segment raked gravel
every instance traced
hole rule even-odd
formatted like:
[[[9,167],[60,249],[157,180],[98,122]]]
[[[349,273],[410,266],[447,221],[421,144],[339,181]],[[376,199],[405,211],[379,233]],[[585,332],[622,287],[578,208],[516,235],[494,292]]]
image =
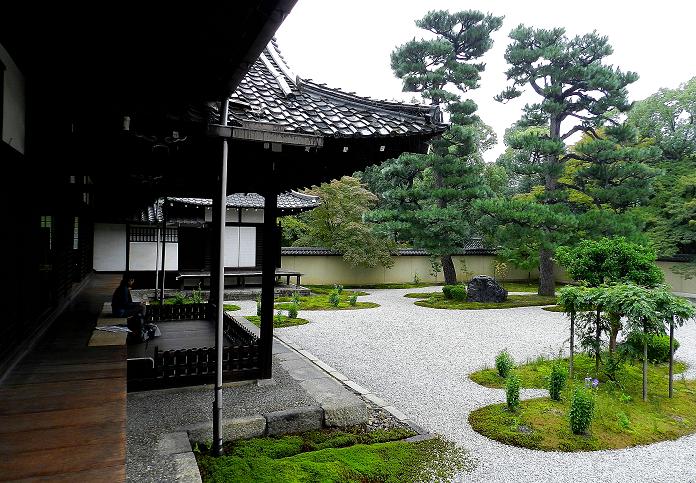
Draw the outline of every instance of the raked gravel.
[[[491,367],[498,352],[506,347],[517,361],[533,359],[540,355],[555,356],[562,347],[567,354],[567,322],[563,314],[544,311],[540,307],[462,311],[424,308],[414,305],[415,300],[402,297],[406,293],[439,290],[439,286],[417,289],[369,290],[370,294],[359,299],[380,303],[380,308],[334,311],[301,311],[300,316],[309,320],[310,324],[276,330],[278,335],[308,351],[398,408],[427,430],[444,435],[468,449],[477,461],[477,468],[471,473],[457,476],[456,481],[540,482],[593,481],[665,481],[696,482],[696,434],[678,440],[622,450],[578,453],[544,452],[513,447],[494,442],[473,431],[467,422],[468,412],[483,406],[504,401],[504,390],[483,388],[468,379],[467,374],[484,367]],[[681,346],[677,357],[690,364],[689,377],[696,377],[696,322],[676,331]],[[537,397],[546,392],[541,390],[522,390],[522,398]],[[253,304],[243,302],[240,314],[245,315],[256,308]]]

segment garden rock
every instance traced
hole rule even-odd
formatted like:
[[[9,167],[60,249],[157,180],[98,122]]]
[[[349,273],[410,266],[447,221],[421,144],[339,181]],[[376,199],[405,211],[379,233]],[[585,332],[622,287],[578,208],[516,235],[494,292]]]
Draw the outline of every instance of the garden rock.
[[[507,291],[501,285],[496,282],[494,278],[486,275],[479,275],[472,278],[467,285],[467,300],[473,302],[504,302],[507,298]]]

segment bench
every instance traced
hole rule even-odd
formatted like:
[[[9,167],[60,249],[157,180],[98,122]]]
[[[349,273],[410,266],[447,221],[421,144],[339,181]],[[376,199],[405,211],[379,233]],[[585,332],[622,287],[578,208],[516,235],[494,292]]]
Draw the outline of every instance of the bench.
[[[186,281],[192,281],[195,287],[197,284],[210,279],[211,275],[210,271],[180,271],[176,278],[180,283],[180,290],[185,289]],[[235,276],[237,286],[245,287],[247,278],[258,277],[262,276],[262,270],[243,270],[225,269],[225,276],[226,280]],[[302,273],[296,271],[281,269],[276,269],[275,275],[278,282],[284,276],[286,280],[286,284],[290,284],[291,277],[295,277],[296,281],[296,285],[300,286]]]

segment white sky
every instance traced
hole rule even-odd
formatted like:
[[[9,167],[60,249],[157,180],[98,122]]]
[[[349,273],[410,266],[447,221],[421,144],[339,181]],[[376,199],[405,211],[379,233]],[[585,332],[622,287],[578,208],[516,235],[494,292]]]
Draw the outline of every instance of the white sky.
[[[414,22],[430,10],[443,9],[451,11],[474,9],[505,16],[502,28],[493,35],[495,46],[482,58],[487,65],[478,89],[471,91],[468,96],[477,102],[482,120],[494,128],[500,144],[486,154],[486,161],[494,161],[503,150],[502,137],[505,129],[520,117],[522,106],[527,102],[534,102],[535,96],[531,94],[502,105],[492,98],[507,86],[504,72],[508,66],[503,57],[510,30],[521,23],[537,27],[565,27],[569,35],[582,34],[596,29],[600,34],[608,36],[615,53],[607,61],[626,70],[636,71],[641,78],[629,87],[630,100],[639,100],[664,87],[675,87],[696,75],[694,48],[694,23],[696,4],[693,0],[611,0],[572,2],[556,0],[459,0],[299,0],[277,33],[280,48],[293,71],[302,78],[309,79],[364,96],[380,99],[411,100],[414,94],[401,92],[401,82],[391,73],[389,55],[394,48],[415,37],[420,38],[428,33],[417,28]]]

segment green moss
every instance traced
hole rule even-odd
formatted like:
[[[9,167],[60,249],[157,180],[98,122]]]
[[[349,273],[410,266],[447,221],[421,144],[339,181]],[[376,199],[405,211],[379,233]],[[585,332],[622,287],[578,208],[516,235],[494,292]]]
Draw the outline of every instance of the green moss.
[[[674,399],[667,398],[668,367],[664,365],[650,365],[648,375],[649,400],[644,403],[641,398],[642,377],[641,364],[627,364],[619,373],[616,383],[607,380],[603,373],[598,376],[600,384],[593,392],[596,398],[594,418],[588,435],[575,435],[571,433],[568,415],[572,391],[585,377],[594,376],[594,359],[580,354],[574,359],[575,369],[574,379],[562,393],[561,401],[553,401],[549,397],[522,401],[518,412],[510,413],[502,403],[478,409],[470,414],[469,422],[476,431],[492,439],[508,444],[535,449],[558,451],[579,451],[609,449],[616,449],[673,439],[696,432],[696,382],[688,380],[675,379]],[[516,371],[520,378],[522,387],[531,388],[546,388],[553,360],[541,359],[518,367]],[[472,380],[488,387],[504,387],[504,381],[494,369],[486,369],[469,375]],[[679,361],[674,372],[681,372],[687,367]],[[558,362],[567,368],[568,360],[564,359]]]
[[[326,430],[276,438],[258,438],[230,443],[225,446],[225,456],[213,457],[205,452],[198,452],[196,455],[204,482],[242,481],[247,482],[289,482],[330,481],[353,482],[380,481],[390,482],[413,481],[430,481],[437,478],[449,479],[457,472],[471,468],[471,464],[464,452],[451,443],[438,438],[422,442],[410,443],[400,440],[415,433],[403,429],[367,433]]]
[[[440,293],[438,292],[422,292],[418,293],[408,293],[403,296],[409,298],[422,299],[426,299],[430,297],[434,294]]]
[[[362,309],[378,307],[380,305],[372,302],[358,302],[354,305],[350,305],[350,298],[353,292],[343,290],[340,296],[340,301],[338,307],[334,307],[329,300],[329,295],[317,295],[303,296],[299,297],[299,301],[298,310],[339,310]],[[278,297],[275,306],[278,309],[289,310],[292,300],[290,297]]]
[[[552,306],[542,307],[542,311],[543,310],[551,312],[559,312],[561,313],[565,311],[565,308],[561,305],[550,305]]]
[[[499,309],[520,307],[544,305],[552,304],[556,302],[556,298],[552,296],[526,295],[509,295],[506,301],[497,303],[493,302],[488,303],[459,301],[457,300],[445,299],[441,293],[434,293],[427,298],[428,299],[416,301],[415,304],[423,307],[447,309],[471,310],[492,309]]]
[[[326,295],[330,294],[334,287],[333,285],[308,285],[312,293],[322,295]],[[361,296],[368,295],[368,293],[363,291],[349,290],[344,289],[341,294],[349,296],[355,294]]]
[[[274,328],[280,328],[301,325],[308,323],[307,319],[299,318],[291,318],[287,316],[283,315],[279,317],[275,313],[273,318],[274,322],[273,324]],[[260,326],[260,316],[245,316],[245,318],[257,326]]]
[[[372,284],[363,284],[346,286],[349,288],[370,289],[399,289],[418,288],[435,286],[444,285],[444,282],[424,282],[414,283],[411,282],[407,283],[394,283]]]
[[[223,306],[225,311],[237,311],[241,309],[241,307],[237,305],[233,304],[226,304]]]

